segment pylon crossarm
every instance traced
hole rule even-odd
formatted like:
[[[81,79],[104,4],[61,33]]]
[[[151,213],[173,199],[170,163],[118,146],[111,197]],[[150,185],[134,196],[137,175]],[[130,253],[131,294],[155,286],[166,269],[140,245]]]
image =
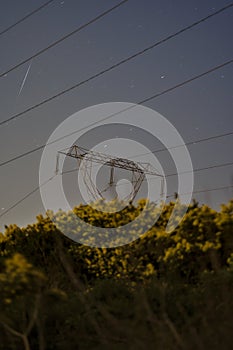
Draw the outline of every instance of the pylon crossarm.
[[[75,145],[68,149],[68,153],[64,150],[58,152],[64,155],[74,158],[80,159],[80,160],[84,159],[93,163],[97,163],[112,167],[119,168],[140,173],[144,173],[146,175],[152,175],[162,177],[162,176],[157,170],[152,167],[150,163],[142,162],[135,162],[131,160],[123,158],[115,157],[97,152],[91,151]]]
[[[86,187],[86,189],[91,201],[94,199],[97,200],[100,198],[104,199],[103,194],[115,186],[115,189],[118,185],[115,177],[115,169],[117,168],[129,171],[132,175],[132,180],[131,182],[132,188],[128,194],[124,198],[124,200],[134,200],[140,189],[143,181],[145,180],[146,175],[151,175],[161,180],[161,191],[164,192],[164,176],[160,174],[158,170],[153,167],[150,163],[144,162],[134,162],[133,160],[122,158],[85,149],[85,148],[74,145],[68,149],[65,149],[58,152],[58,159],[60,154],[77,159],[78,167],[82,175],[83,181]],[[93,171],[94,163],[101,164],[110,167],[110,173],[108,176],[108,186],[101,190],[98,187],[93,178]],[[59,161],[57,158],[56,169],[57,173],[59,170]]]

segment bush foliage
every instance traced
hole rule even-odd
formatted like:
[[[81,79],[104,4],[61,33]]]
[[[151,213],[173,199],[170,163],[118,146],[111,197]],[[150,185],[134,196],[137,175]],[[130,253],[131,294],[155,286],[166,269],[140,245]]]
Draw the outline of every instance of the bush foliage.
[[[0,349],[39,349],[146,349],[232,349],[233,299],[233,200],[222,206],[219,212],[194,201],[189,207],[184,219],[173,232],[167,234],[165,228],[175,203],[170,203],[164,206],[162,213],[156,223],[138,238],[140,226],[136,219],[130,233],[134,242],[114,248],[98,248],[89,246],[97,239],[91,231],[87,232],[74,219],[75,215],[94,226],[105,227],[122,227],[137,218],[147,202],[141,199],[136,206],[131,205],[119,212],[110,214],[102,212],[104,203],[99,203],[97,209],[82,205],[76,207],[72,213],[59,212],[55,214],[60,231],[47,216],[38,215],[36,223],[23,228],[13,225],[7,226],[4,234],[0,234],[0,338]],[[86,238],[86,245],[73,242],[62,234],[62,227],[68,223],[71,231],[69,237]],[[147,215],[143,219],[148,226],[158,210],[151,202]],[[98,242],[107,237],[98,236]],[[123,236],[119,238],[119,246],[123,241]]]

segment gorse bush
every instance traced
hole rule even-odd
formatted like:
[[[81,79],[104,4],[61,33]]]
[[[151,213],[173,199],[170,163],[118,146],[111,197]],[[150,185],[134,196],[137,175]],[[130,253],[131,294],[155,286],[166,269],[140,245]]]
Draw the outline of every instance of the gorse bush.
[[[167,233],[165,229],[175,203],[165,205],[158,220],[154,220],[160,209],[154,204],[141,199],[136,206],[131,205],[117,212],[113,212],[123,204],[111,202],[112,213],[108,214],[104,209],[106,204],[102,202],[96,203],[95,207],[80,205],[69,213],[59,212],[54,214],[56,225],[51,221],[50,216],[39,215],[36,222],[23,228],[11,224],[0,237],[1,252],[0,257],[0,349],[110,349],[220,349],[232,349],[231,339],[233,319],[232,297],[233,285],[233,200],[222,206],[221,211],[217,212],[205,205],[194,202],[190,205],[184,218],[173,232]],[[118,238],[119,246],[112,248],[104,248],[90,247],[96,242],[103,242],[112,237],[101,236],[101,229],[96,238],[92,227],[122,227],[133,221],[129,232],[132,242],[126,245],[120,245],[124,240],[124,230]],[[75,243],[62,233],[65,226],[70,228],[69,236],[77,240],[84,239],[86,244]],[[77,216],[91,225],[85,232],[80,221],[76,220]],[[148,209],[141,219],[140,214],[146,205]],[[146,233],[140,234],[146,228]]]

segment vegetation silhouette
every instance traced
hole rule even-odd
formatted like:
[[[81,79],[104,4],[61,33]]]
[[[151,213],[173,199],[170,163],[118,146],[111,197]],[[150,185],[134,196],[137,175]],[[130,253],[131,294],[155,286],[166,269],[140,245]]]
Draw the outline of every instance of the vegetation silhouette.
[[[129,244],[113,248],[98,248],[76,243],[69,239],[57,228],[48,215],[39,215],[35,223],[22,228],[10,224],[0,236],[0,350],[13,349],[21,350],[70,349],[168,349],[232,349],[233,299],[233,199],[217,211],[193,201],[180,225],[172,233],[165,233],[166,225],[174,206],[173,202],[166,204],[157,222],[144,234]],[[136,205],[132,204],[119,213],[109,214],[81,205],[73,209],[73,213],[94,226],[105,227],[114,227],[125,224],[137,217],[144,207],[146,200],[140,200]],[[56,215],[62,225],[73,218],[71,214],[59,211]],[[81,234],[77,225],[71,222],[73,233]],[[137,226],[133,226],[132,236],[138,237]],[[149,215],[156,215],[153,210]]]

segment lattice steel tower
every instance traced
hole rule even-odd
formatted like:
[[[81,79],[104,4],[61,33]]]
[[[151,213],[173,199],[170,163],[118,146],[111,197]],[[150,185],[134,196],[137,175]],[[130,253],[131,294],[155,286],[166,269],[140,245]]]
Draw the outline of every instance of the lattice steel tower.
[[[155,176],[161,179],[161,190],[160,194],[164,193],[163,192],[164,184],[164,178],[150,163],[144,162],[135,162],[131,160],[123,158],[111,156],[106,154],[101,153],[89,150],[79,146],[74,145],[68,149],[63,150],[58,152],[56,169],[56,173],[59,173],[59,156],[60,154],[77,159],[78,165],[77,170],[81,171],[82,176],[88,193],[91,200],[105,199],[104,194],[102,194],[116,184],[114,180],[115,169],[120,168],[129,171],[131,174],[131,190],[124,199],[126,201],[133,201],[137,194],[147,174],[148,175]],[[106,179],[107,186],[104,190],[100,190],[95,182],[93,181],[92,174],[95,163],[100,164],[107,167],[110,167],[110,173],[108,179]]]

